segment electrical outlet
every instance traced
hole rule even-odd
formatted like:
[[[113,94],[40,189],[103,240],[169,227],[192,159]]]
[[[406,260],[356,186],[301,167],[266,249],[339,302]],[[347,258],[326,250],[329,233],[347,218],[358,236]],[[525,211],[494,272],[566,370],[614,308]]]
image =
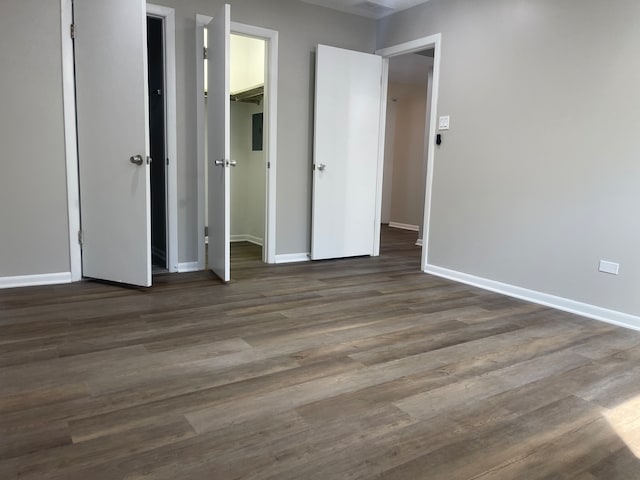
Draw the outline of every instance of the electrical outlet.
[[[619,271],[619,264],[617,263],[612,262],[603,260],[600,260],[599,267],[599,271],[605,273],[616,275],[618,275]]]

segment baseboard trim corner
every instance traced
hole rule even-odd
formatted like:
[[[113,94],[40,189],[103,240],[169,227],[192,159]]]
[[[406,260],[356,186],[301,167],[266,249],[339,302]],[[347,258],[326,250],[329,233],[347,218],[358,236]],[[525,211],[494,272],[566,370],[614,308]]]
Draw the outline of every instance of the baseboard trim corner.
[[[389,222],[388,226],[391,228],[395,228],[400,229],[412,231],[419,231],[419,227],[418,225],[408,224],[396,222]]]
[[[640,331],[640,317],[633,315],[581,302],[499,282],[428,264],[423,272],[483,289],[556,309],[633,330]]]
[[[0,289],[14,288],[19,287],[36,286],[72,283],[72,276],[71,272],[61,272],[59,273],[55,273],[32,275],[18,276],[4,277],[0,277]]]
[[[306,262],[310,260],[310,253],[296,253],[294,254],[284,254],[276,255],[275,262],[277,264],[281,264],[301,262]]]
[[[262,247],[263,245],[263,239],[252,235],[246,234],[239,234],[237,235],[231,235],[230,241],[233,242],[241,242],[245,241]]]

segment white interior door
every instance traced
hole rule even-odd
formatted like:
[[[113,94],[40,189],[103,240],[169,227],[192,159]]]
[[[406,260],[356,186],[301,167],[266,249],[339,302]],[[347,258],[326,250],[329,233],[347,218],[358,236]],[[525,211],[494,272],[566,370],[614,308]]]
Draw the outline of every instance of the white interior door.
[[[379,135],[380,130],[382,61],[380,56],[319,45],[317,50],[315,112],[314,163],[313,179],[311,256],[313,260],[374,254],[374,246]]]
[[[230,5],[223,6],[208,25],[208,93],[207,110],[208,198],[208,266],[220,279],[226,282],[230,281],[230,184],[229,171],[231,166],[230,155],[230,91],[229,74],[230,30]]]
[[[151,286],[150,205],[150,171],[147,159],[149,154],[146,40],[146,6],[144,0],[83,0],[74,2],[76,91],[81,215],[83,237],[82,260],[83,276],[142,286]]]

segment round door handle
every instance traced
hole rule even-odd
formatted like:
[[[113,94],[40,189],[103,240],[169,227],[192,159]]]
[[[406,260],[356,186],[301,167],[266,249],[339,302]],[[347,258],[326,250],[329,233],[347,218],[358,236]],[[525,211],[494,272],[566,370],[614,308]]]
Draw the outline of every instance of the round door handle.
[[[326,169],[326,165],[324,164],[319,164],[317,168],[318,168],[318,170],[322,172],[323,171]]]
[[[237,165],[237,161],[233,160],[231,160],[227,163],[232,167],[236,167]]]
[[[143,164],[144,162],[144,160],[142,156],[140,155],[135,155],[130,157],[130,162],[134,164],[139,166]]]
[[[223,166],[225,165],[225,161],[223,160],[215,160],[214,162],[215,166]]]

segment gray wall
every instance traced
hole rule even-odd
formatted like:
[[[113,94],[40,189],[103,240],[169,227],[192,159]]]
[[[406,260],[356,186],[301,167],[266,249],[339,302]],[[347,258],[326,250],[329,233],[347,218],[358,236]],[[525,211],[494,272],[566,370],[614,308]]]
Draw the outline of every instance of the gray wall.
[[[636,315],[640,314],[640,251],[640,216],[637,209],[640,204],[640,94],[640,2],[633,0],[607,2],[600,0],[434,0],[378,22],[378,48],[442,32],[442,56],[438,115],[451,115],[451,130],[443,134],[443,145],[436,150],[429,263],[462,272]],[[600,258],[621,263],[619,277],[597,272]]]
[[[36,0],[3,0],[0,9],[0,169],[0,277],[65,272],[70,272],[68,222],[62,100],[60,1],[43,2]]]
[[[239,235],[248,235],[264,240],[266,180],[266,171],[265,167],[266,157],[264,150],[258,151],[252,151],[252,115],[263,111],[262,105],[237,102],[231,102],[231,158],[237,162],[237,166],[231,170],[231,215],[230,224],[232,237]]]
[[[279,31],[278,136],[276,254],[308,252],[310,243],[310,220],[313,84],[314,52],[318,43],[356,50],[372,52],[375,47],[375,22],[365,19],[302,3],[295,0],[230,0],[232,20]],[[215,15],[223,2],[219,0],[160,0],[152,2],[176,8],[178,144],[178,174],[180,262],[196,261],[197,256],[197,197],[195,61],[195,14]]]

